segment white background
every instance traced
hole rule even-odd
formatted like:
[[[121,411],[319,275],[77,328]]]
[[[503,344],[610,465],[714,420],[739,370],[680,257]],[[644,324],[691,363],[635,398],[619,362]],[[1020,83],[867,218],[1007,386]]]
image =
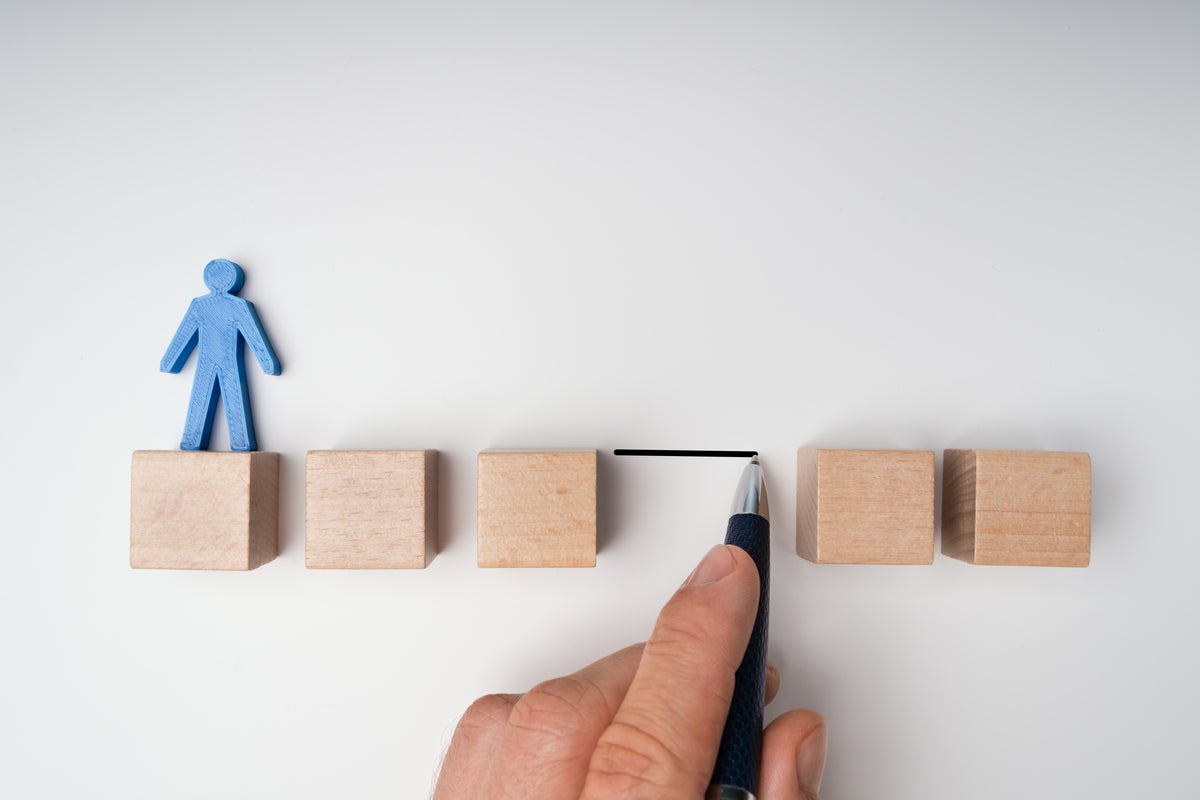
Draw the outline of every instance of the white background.
[[[830,722],[827,798],[1182,798],[1200,793],[1195,509],[1200,278],[1200,13],[1194,3],[1120,3],[191,3],[5,3],[0,9],[0,320],[4,453],[0,468],[0,794],[14,798],[423,797],[459,712],[480,693],[522,690],[647,635],[658,608],[722,531],[740,463],[600,459],[600,556],[595,570],[478,570],[474,564],[474,454],[491,446],[759,448],[766,459],[775,523],[772,653],[785,682],[769,717],[795,705],[820,709]],[[939,556],[925,567],[814,566],[794,556],[794,449],[805,444],[937,450],[970,447],[1089,451],[1094,462],[1093,565],[1083,570],[974,567]],[[235,259],[285,368],[282,377],[249,376],[261,448],[282,452],[280,557],[251,574],[133,571],[127,566],[130,452],[178,445],[192,377],[159,374],[158,361],[212,257]],[[310,448],[427,448],[442,450],[442,551],[427,571],[309,572],[303,564],[303,454]]]

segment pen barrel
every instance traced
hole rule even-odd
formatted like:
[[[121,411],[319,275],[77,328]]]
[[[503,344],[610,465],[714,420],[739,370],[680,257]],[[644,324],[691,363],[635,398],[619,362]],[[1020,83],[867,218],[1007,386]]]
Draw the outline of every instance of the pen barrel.
[[[725,543],[738,546],[749,554],[757,566],[760,583],[759,603],[751,636],[742,660],[737,670],[733,697],[722,737],[711,784],[715,788],[736,791],[715,794],[710,791],[709,797],[741,797],[738,788],[753,798],[757,796],[761,752],[768,632],[770,553],[769,521],[757,514],[743,513],[732,516],[729,520]]]

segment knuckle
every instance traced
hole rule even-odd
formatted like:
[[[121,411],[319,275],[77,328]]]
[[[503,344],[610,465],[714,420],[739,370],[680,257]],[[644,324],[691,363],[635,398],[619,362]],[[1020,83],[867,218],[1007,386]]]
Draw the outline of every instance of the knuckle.
[[[720,645],[719,640],[707,624],[705,618],[694,614],[679,613],[679,609],[666,609],[660,616],[650,638],[646,644],[647,653],[653,655],[668,668],[674,666],[687,675],[694,677],[697,670],[711,678],[732,674],[740,664],[741,656]]]
[[[498,694],[491,694],[479,698],[470,705],[458,723],[457,732],[469,738],[482,733],[502,728],[507,723],[514,704],[512,698]]]
[[[647,650],[670,656],[674,660],[678,659],[683,663],[695,663],[698,659],[706,657],[712,649],[712,641],[702,625],[692,618],[671,614],[662,614],[646,646]]]
[[[663,797],[671,787],[672,777],[682,772],[682,765],[679,759],[661,740],[639,727],[621,722],[613,722],[601,737],[592,755],[588,776],[588,785],[595,797],[620,797],[633,798],[646,796]]]
[[[598,702],[604,703],[603,697],[596,685],[574,677],[564,677],[545,682],[536,686],[523,696],[513,707],[507,723],[510,727],[537,735],[559,737],[571,734],[587,726],[593,715],[592,711]]]

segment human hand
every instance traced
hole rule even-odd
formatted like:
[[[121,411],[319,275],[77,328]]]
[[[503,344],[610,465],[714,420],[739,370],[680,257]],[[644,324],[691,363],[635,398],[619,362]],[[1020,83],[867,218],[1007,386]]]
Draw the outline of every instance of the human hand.
[[[434,793],[434,800],[501,800],[523,798],[603,800],[660,798],[700,800],[707,790],[734,687],[734,675],[750,637],[758,600],[759,582],[753,560],[740,548],[723,545],[713,548],[661,611],[649,641],[617,652],[572,675],[542,683],[523,695],[488,695],[474,702],[456,727]],[[826,726],[819,713],[791,710],[764,729],[759,800],[813,800],[817,798],[826,752]],[[779,690],[779,672],[768,668],[767,701]]]

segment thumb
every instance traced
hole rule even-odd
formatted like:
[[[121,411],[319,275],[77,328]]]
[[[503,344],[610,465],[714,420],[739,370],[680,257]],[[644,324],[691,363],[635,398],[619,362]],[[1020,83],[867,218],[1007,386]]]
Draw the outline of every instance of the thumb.
[[[739,547],[722,545],[713,548],[662,610],[629,690],[610,725],[601,736],[592,755],[582,798],[702,797],[710,779],[734,687],[735,674],[749,640],[757,608],[759,588],[757,570],[751,557]]]

